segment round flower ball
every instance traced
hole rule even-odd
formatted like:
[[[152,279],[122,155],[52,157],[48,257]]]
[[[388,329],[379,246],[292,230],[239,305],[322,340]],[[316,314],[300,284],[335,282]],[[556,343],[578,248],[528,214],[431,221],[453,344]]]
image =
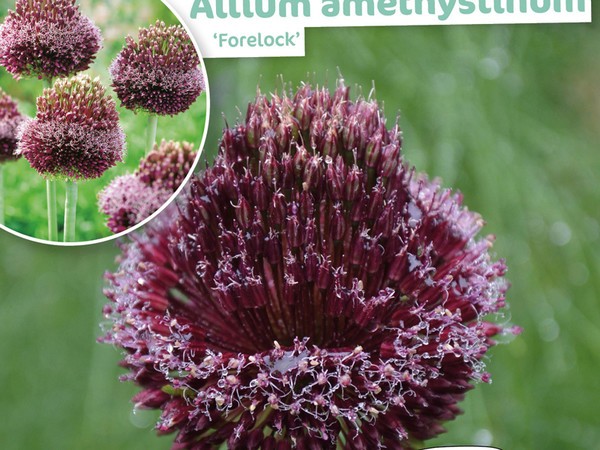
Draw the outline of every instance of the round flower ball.
[[[16,0],[15,11],[9,11],[4,23],[0,27],[0,63],[16,78],[27,76],[49,79],[57,77],[66,77],[89,68],[102,44],[100,31],[89,18],[82,14],[75,0]]]
[[[184,29],[180,25],[168,26],[158,21],[153,25],[139,30],[138,40],[128,36],[124,47],[113,62],[110,69],[114,89],[123,106],[134,111],[140,110],[159,115],[175,115],[185,111],[191,106],[204,89],[204,80],[199,66],[200,60],[192,42]]]
[[[107,225],[115,234],[126,230],[144,220],[161,207],[170,196],[171,192],[159,188],[155,188],[145,183],[137,176],[133,174],[130,174],[114,178],[109,185],[98,194],[98,202],[100,210],[108,216]]]
[[[123,365],[142,390],[134,399],[137,408],[156,408],[162,411],[157,427],[160,433],[177,432],[173,449],[235,448],[246,449],[410,449],[443,431],[443,423],[461,413],[458,404],[477,381],[489,381],[483,360],[495,334],[513,331],[485,319],[505,307],[505,264],[490,257],[492,237],[476,238],[484,221],[461,204],[462,198],[411,169],[402,158],[399,126],[388,127],[377,102],[361,98],[351,101],[348,88],[341,83],[335,92],[304,85],[293,95],[258,96],[249,106],[246,121],[224,131],[215,164],[192,181],[186,196],[169,214],[163,214],[132,242],[124,246],[119,269],[108,277],[106,316],[110,325],[103,340],[126,350]]]
[[[17,135],[18,127],[25,118],[19,113],[17,103],[7,94],[0,88],[0,164],[9,161],[17,159],[20,156],[15,154],[18,141]]]
[[[167,141],[163,140],[160,145],[155,145],[154,149],[143,158],[138,169],[137,174],[142,181],[156,188],[160,188],[171,192],[175,192],[183,182],[194,165],[197,153],[192,143],[184,142]]]
[[[21,139],[17,151],[27,159],[32,167],[45,177],[76,180],[100,177],[106,170],[123,160],[125,144],[125,137],[120,125],[115,103],[108,95],[98,79],[92,79],[86,75],[80,75],[70,79],[58,79],[52,89],[46,89],[37,101],[37,113],[35,119],[24,122],[20,130]]]

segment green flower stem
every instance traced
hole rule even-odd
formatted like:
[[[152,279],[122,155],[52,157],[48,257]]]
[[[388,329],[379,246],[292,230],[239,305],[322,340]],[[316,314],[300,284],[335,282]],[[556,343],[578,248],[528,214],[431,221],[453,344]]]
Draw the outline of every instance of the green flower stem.
[[[68,180],[70,181],[66,181],[66,197],[65,204],[64,227],[64,242],[75,242],[76,211],[78,191],[77,182]]]
[[[0,164],[0,224],[4,224],[5,219],[4,214],[4,182],[3,178],[4,166],[3,164]]]
[[[46,179],[47,205],[48,227],[48,240],[53,241],[58,241],[58,233],[56,197],[56,181]],[[44,88],[51,88],[53,84],[53,78],[48,78],[44,80]]]
[[[158,114],[150,114],[148,118],[148,124],[146,132],[147,133],[147,137],[146,154],[148,154],[153,148],[156,142],[157,129],[158,121]]]
[[[56,181],[50,180],[46,180],[47,202],[48,228],[48,240],[53,241],[58,241],[57,209],[56,204]]]

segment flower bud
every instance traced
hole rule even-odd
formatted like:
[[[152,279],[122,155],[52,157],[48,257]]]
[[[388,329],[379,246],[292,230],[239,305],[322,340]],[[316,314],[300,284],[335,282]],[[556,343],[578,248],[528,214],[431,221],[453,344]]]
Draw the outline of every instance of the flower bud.
[[[42,96],[38,98],[36,118],[25,122],[20,129],[20,140],[17,151],[44,177],[54,177],[75,180],[97,178],[124,158],[125,137],[119,125],[118,114],[114,103],[98,80],[84,74],[70,79],[58,79],[52,89],[45,89]]]
[[[0,64],[17,79],[30,76],[47,79],[70,76],[89,68],[101,46],[102,42],[100,31],[89,18],[83,15],[74,0],[16,0],[14,12],[9,10],[4,22],[0,27]]]
[[[457,417],[459,404],[474,380],[489,380],[482,367],[494,334],[506,332],[506,326],[484,323],[482,318],[500,310],[505,302],[504,262],[490,260],[491,239],[475,239],[481,219],[461,206],[461,199],[401,165],[398,127],[388,132],[382,112],[373,100],[351,100],[342,81],[335,92],[303,85],[295,95],[257,95],[244,124],[236,126],[260,145],[241,159],[223,147],[212,166],[198,176],[175,211],[158,219],[131,243],[124,245],[120,268],[107,279],[109,307],[104,310],[111,322],[104,341],[124,348],[124,365],[144,390],[163,388],[174,394],[157,407],[164,410],[157,427],[164,432],[177,432],[176,448],[260,448],[265,449],[408,448],[441,432],[440,423]],[[310,153],[288,135],[287,123],[292,113]],[[332,156],[331,136],[337,136],[337,156]],[[226,201],[233,186],[237,201]],[[254,116],[258,123],[247,126]]]
[[[200,61],[194,46],[187,33],[181,25],[168,26],[158,20],[154,25],[139,30],[137,41],[129,36],[125,45],[112,64],[109,70],[115,91],[123,106],[134,111],[142,110],[152,114],[172,116],[187,111],[205,89],[204,78],[200,67]]]
[[[18,128],[25,118],[18,111],[16,102],[0,88],[0,164],[9,161],[18,159],[20,155],[15,153],[18,142]]]
[[[320,186],[322,181],[321,176],[322,178],[321,158],[316,156],[311,156],[308,161],[305,168],[304,177],[304,182],[305,190],[311,191],[316,189]]]

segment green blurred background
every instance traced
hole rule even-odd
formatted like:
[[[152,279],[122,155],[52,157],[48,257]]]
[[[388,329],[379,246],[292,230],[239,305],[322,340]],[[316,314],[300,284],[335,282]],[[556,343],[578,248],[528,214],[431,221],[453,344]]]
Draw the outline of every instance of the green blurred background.
[[[494,383],[476,387],[462,404],[465,414],[447,425],[448,432],[428,445],[480,444],[497,446],[507,450],[600,449],[600,213],[600,30],[597,24],[577,25],[421,27],[307,30],[307,57],[206,61],[211,90],[211,123],[205,156],[213,158],[223,123],[223,111],[231,124],[256,92],[257,83],[266,92],[274,90],[280,73],[293,85],[307,78],[333,86],[339,68],[349,85],[361,84],[367,93],[373,82],[390,121],[400,112],[407,157],[416,167],[463,191],[466,204],[489,222],[484,232],[497,234],[496,254],[507,259],[511,279],[509,320],[526,328],[523,334],[508,345],[494,347],[487,365]],[[117,250],[113,242],[86,248],[53,248],[32,244],[4,233],[0,237],[0,448],[9,449],[168,449],[173,437],[157,438],[151,428],[156,413],[133,414],[129,398],[138,390],[132,385],[118,382],[120,352],[94,341],[100,335],[102,272],[113,267]]]
[[[117,176],[135,171],[145,151],[147,115],[143,113],[136,114],[120,106],[119,101],[110,87],[111,82],[108,70],[111,63],[123,46],[127,35],[137,37],[138,27],[146,27],[159,19],[169,24],[179,24],[178,19],[160,1],[153,1],[150,6],[141,1],[126,2],[119,0],[79,0],[81,11],[93,20],[101,30],[104,39],[103,46],[87,73],[94,77],[98,77],[117,103],[121,126],[126,134],[127,152],[123,163],[119,163],[97,179],[78,182],[79,194],[77,209],[76,240],[80,242],[98,239],[113,234],[106,226],[106,216],[97,209],[97,194]],[[4,164],[5,202],[6,226],[25,235],[47,240],[46,191],[46,182],[22,157],[18,162]],[[199,147],[206,114],[206,94],[203,93],[188,111],[174,117],[167,116],[159,118],[157,141],[162,139],[192,142]],[[4,68],[0,66],[0,86],[18,102],[21,113],[34,118],[36,111],[35,102],[45,84],[37,79],[23,79],[17,82]],[[59,182],[57,188],[59,233],[62,228],[64,205],[64,183]],[[14,8],[15,0],[0,0],[0,24],[8,10]]]

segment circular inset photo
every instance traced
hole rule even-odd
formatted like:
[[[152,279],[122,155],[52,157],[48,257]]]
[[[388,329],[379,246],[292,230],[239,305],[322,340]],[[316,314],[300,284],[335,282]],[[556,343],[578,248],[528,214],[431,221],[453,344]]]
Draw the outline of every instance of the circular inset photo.
[[[199,157],[208,124],[208,85],[203,62],[197,48],[176,16],[161,2],[105,0],[0,0],[0,162],[0,228],[29,239],[59,245],[78,245],[104,241],[131,231],[151,219],[174,198],[190,176]]]

